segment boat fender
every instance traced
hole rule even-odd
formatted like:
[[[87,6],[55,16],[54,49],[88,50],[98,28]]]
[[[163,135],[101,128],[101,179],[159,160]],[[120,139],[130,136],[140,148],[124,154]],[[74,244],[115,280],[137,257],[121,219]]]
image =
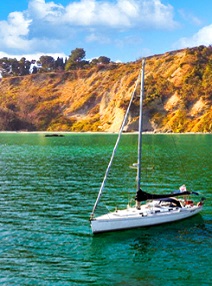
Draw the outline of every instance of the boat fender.
[[[193,201],[192,200],[188,200],[184,202],[186,203],[184,204],[191,206],[193,206]]]
[[[203,202],[198,202],[197,205],[199,207],[203,205]]]

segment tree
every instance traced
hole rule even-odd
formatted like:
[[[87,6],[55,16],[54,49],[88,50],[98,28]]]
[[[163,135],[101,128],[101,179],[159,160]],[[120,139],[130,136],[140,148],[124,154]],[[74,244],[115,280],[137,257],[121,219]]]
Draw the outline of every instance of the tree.
[[[82,63],[82,61],[85,57],[86,53],[85,53],[84,49],[80,48],[76,48],[76,49],[71,51],[71,55],[70,55],[68,60],[67,61],[65,68],[67,70],[77,68],[82,66],[81,61]]]
[[[25,59],[27,58],[23,57],[22,57],[19,62],[19,75],[24,75],[29,74],[30,64],[30,62]]]
[[[97,65],[98,63],[98,59],[94,58],[95,59],[92,59],[90,63],[92,64],[90,65]]]
[[[105,56],[101,56],[98,58],[98,62],[103,64],[107,64],[110,63],[110,58],[109,58]]]
[[[76,63],[82,61],[82,59],[84,59],[86,54],[84,50],[85,49],[80,48],[76,48],[76,49],[71,51],[71,54],[69,58],[74,62]]]
[[[41,59],[39,59],[41,64],[44,69],[51,70],[54,68],[55,62],[54,58],[51,56],[46,55],[46,56],[44,55],[39,58]]]
[[[55,62],[55,69],[58,69],[63,70],[64,69],[64,65],[63,58],[59,58],[59,56]]]
[[[18,75],[19,73],[19,63],[17,59],[16,58],[12,58],[10,59],[9,60],[10,64],[10,68],[9,73],[14,75]]]

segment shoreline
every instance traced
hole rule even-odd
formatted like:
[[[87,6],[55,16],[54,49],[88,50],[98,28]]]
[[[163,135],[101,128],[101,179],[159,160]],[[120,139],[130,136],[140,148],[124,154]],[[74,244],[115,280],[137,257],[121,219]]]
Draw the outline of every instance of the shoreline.
[[[100,131],[102,132],[96,132],[88,131],[84,132],[80,131],[81,132],[69,131],[0,131],[0,134],[4,134],[2,133],[9,134],[54,134],[52,135],[59,134],[92,134],[96,135],[99,134],[110,135],[114,134],[115,135],[120,133],[118,132],[110,132],[104,131],[106,132]],[[207,135],[212,134],[211,132],[185,132],[181,133],[167,132],[163,132],[145,131],[147,132],[142,132],[142,134],[159,135]],[[122,133],[123,135],[138,134],[138,131],[135,131],[131,132],[124,132]]]

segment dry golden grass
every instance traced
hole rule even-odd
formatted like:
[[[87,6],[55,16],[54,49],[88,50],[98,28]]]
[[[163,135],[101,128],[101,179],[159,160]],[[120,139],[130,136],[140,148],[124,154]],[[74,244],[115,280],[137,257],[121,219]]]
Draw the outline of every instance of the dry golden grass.
[[[141,67],[141,60],[133,63],[121,64],[115,64],[92,67],[85,70],[75,70],[67,72],[44,73],[19,77],[4,78],[0,84],[0,110],[5,114],[0,120],[1,130],[11,128],[18,130],[26,125],[26,129],[30,126],[30,130],[93,131],[117,131],[121,123]],[[196,48],[172,52],[147,58],[146,65],[146,78],[144,108],[145,119],[152,124],[151,130],[181,132],[191,131],[196,132],[211,132],[211,99],[212,89],[211,85],[212,73],[212,47],[202,49]],[[131,123],[137,115],[136,109],[138,104],[134,103],[131,115]],[[12,121],[22,122],[19,129],[18,124],[10,126],[6,114]]]

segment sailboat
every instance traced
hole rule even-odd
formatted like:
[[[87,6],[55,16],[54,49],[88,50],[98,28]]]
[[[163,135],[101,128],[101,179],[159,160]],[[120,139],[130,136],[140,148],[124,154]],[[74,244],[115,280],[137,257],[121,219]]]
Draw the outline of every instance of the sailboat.
[[[187,190],[185,185],[181,186],[177,192],[176,191],[170,194],[151,194],[146,192],[141,189],[141,178],[142,144],[142,115],[144,91],[144,79],[145,59],[143,59],[140,73],[133,92],[122,124],[107,168],[96,200],[90,217],[91,228],[93,233],[97,233],[122,230],[127,229],[151,226],[161,224],[173,222],[191,217],[199,213],[202,209],[205,197],[203,198],[197,203],[195,203],[187,196],[192,195],[200,195],[196,192],[190,191]],[[137,187],[135,199],[135,205],[133,206],[128,205],[126,209],[120,210],[117,209],[113,211],[96,217],[95,215],[95,211],[100,200],[116,151],[122,134],[127,120],[131,104],[135,96],[136,91],[139,81],[140,83],[139,127],[138,138],[138,156],[137,163],[133,165],[137,170]]]

